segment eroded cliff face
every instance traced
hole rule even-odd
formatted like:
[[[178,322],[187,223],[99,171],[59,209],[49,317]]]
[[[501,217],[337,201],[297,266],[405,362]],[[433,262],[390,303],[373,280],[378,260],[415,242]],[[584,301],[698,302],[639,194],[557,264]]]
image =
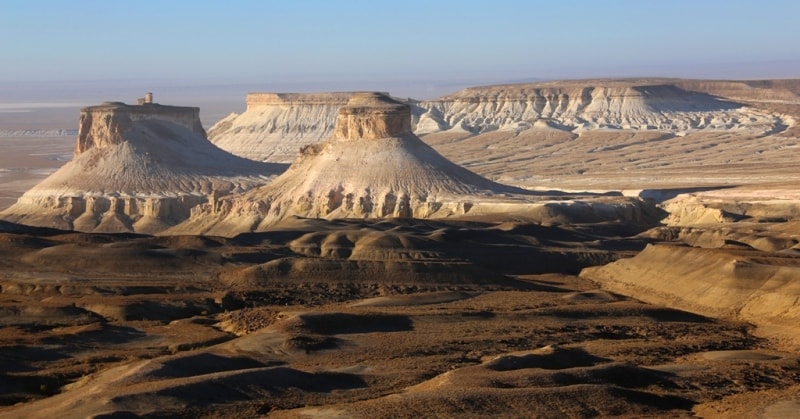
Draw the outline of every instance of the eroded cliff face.
[[[658,131],[678,133],[700,130],[742,129],[764,132],[769,131],[782,122],[779,117],[749,109],[740,104],[722,100],[704,93],[691,92],[671,84],[658,84],[630,81],[605,81],[601,82],[582,81],[578,82],[560,82],[469,88],[434,101],[420,102],[415,109],[418,119],[416,132],[420,134],[455,129],[478,133],[500,130],[522,131],[531,128],[536,120],[549,120],[567,131],[578,132],[601,129]]]
[[[131,106],[118,102],[107,102],[100,105],[85,108],[80,111],[78,138],[74,154],[78,155],[92,148],[104,148],[125,142],[128,131],[133,128],[134,122],[151,120],[164,121],[181,126],[198,135],[205,137],[206,134],[199,119],[199,108],[170,106],[150,103],[135,106]]]
[[[347,103],[352,93],[348,92],[335,93],[305,94],[252,93],[247,96],[247,111],[241,114],[232,114],[216,123],[208,132],[209,139],[217,146],[236,155],[255,160],[283,163],[290,163],[296,158],[300,147],[319,142],[331,134],[335,124],[339,109]]]
[[[766,80],[724,81],[682,80],[675,81],[675,85],[685,90],[703,92],[708,94],[733,100],[752,102],[763,102],[796,103],[800,102],[800,80],[794,79],[786,79],[782,80]]]
[[[556,196],[542,195],[496,183],[475,174],[449,161],[423,142],[411,132],[410,106],[395,101],[383,94],[355,94],[340,111],[332,137],[321,143],[307,146],[288,170],[269,184],[237,196],[226,197],[194,209],[191,219],[167,232],[221,235],[234,235],[242,232],[263,230],[280,221],[293,216],[320,218],[379,218],[392,217],[443,218],[467,214],[520,213],[540,212],[544,217],[558,217],[570,213],[581,216],[589,214],[604,219],[618,219],[624,211],[620,208],[637,205],[630,199],[605,200],[602,205],[568,200],[574,196]]]
[[[394,100],[383,94],[375,94],[363,93],[353,95],[347,105],[339,109],[334,134],[335,139],[341,141],[372,140],[395,137],[411,133],[410,116],[410,107]]]
[[[520,133],[536,129],[543,123],[566,134],[577,135],[587,131],[608,130],[669,133],[677,135],[703,131],[734,130],[752,135],[778,132],[795,123],[790,117],[760,110],[713,95],[717,92],[729,93],[758,91],[758,97],[764,98],[770,93],[792,95],[790,88],[755,88],[739,83],[709,81],[703,82],[669,79],[645,79],[641,80],[579,80],[469,88],[435,100],[408,103],[412,108],[411,130],[417,134],[445,133],[476,135],[494,132]],[[319,142],[333,132],[338,110],[351,97],[353,93],[307,94],[287,94],[253,93],[247,97],[248,110],[240,115],[232,114],[208,130],[211,141],[232,153],[252,159],[279,162],[291,162],[302,146]]]
[[[0,213],[1,219],[30,225],[93,232],[128,232],[157,233],[188,218],[192,207],[208,202],[214,195],[242,192],[263,184],[284,168],[279,165],[253,162],[224,152],[208,141],[200,121],[198,108],[166,106],[150,103],[135,106],[118,103],[106,103],[81,110],[79,134],[73,159],[53,174],[20,197],[16,204]]]

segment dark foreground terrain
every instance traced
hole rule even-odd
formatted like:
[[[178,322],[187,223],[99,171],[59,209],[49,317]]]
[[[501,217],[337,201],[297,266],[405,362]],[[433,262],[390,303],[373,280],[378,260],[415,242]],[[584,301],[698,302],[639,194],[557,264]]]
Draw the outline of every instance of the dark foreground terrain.
[[[800,356],[779,350],[771,341],[752,335],[750,324],[719,320],[638,301],[600,289],[598,285],[576,275],[583,268],[633,256],[650,243],[664,240],[612,225],[540,226],[521,221],[443,222],[407,220],[371,221],[326,221],[294,219],[269,232],[243,235],[233,238],[81,234],[3,225],[0,235],[0,322],[0,417],[257,417],[393,417],[474,416],[480,417],[693,416],[750,416],[781,417],[798,409]]]

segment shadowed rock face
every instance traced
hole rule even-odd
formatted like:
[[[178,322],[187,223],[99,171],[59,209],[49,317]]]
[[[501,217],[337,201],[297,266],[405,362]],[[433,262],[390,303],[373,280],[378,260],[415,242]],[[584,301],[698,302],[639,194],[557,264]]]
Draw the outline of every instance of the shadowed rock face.
[[[229,239],[186,236],[162,237],[71,233],[48,234],[30,228],[0,235],[0,372],[0,417],[257,417],[395,417],[402,411],[421,417],[560,417],[566,414],[581,417],[687,417],[702,403],[726,401],[730,395],[752,396],[764,402],[726,403],[749,408],[735,417],[758,417],[768,404],[797,400],[798,354],[766,350],[766,342],[753,338],[742,323],[719,321],[626,298],[566,273],[626,256],[645,245],[640,239],[622,238],[604,225],[557,228],[529,224],[407,220],[364,221],[295,219],[268,231]],[[658,268],[635,270],[638,257],[617,261],[633,265],[635,276],[680,289],[689,277],[702,288],[719,287],[724,282],[698,269],[698,264],[713,265],[713,259],[669,252],[653,255]],[[783,256],[778,268],[767,271],[754,283],[737,276],[731,293],[715,294],[713,303],[726,307],[741,297],[763,291],[764,307],[781,313],[792,304],[768,293],[791,279]],[[765,269],[748,262],[740,249],[729,272]],[[780,411],[774,417],[792,417],[792,406]],[[708,409],[701,416],[715,417],[724,408]]]
[[[14,222],[37,226],[84,231],[156,233],[189,217],[191,207],[207,202],[210,196],[244,191],[267,182],[268,178],[282,169],[281,165],[258,163],[228,154],[210,143],[200,122],[198,108],[166,106],[152,103],[133,105],[114,102],[81,109],[79,132],[73,159],[22,196],[15,205],[0,213],[1,218]]]
[[[779,252],[758,251],[741,242],[729,240],[717,248],[702,248],[661,244],[649,245],[635,257],[606,265],[584,269],[580,275],[602,284],[604,288],[629,295],[646,302],[657,304],[664,304],[689,311],[718,318],[728,318],[750,322],[777,336],[787,344],[796,346],[800,343],[795,326],[800,318],[798,307],[800,292],[797,280],[800,275],[800,259],[796,256],[795,247]]]

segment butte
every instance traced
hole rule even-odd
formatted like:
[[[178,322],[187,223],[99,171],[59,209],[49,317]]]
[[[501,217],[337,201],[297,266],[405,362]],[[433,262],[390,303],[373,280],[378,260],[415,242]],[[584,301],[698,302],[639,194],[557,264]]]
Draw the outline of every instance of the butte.
[[[157,233],[188,218],[192,207],[213,200],[214,195],[242,192],[265,183],[283,169],[283,165],[255,162],[229,154],[209,142],[199,119],[199,108],[168,106],[153,103],[151,94],[134,106],[118,102],[108,102],[82,109],[80,113],[79,132],[73,158],[50,176],[21,196],[15,204],[0,213],[0,218],[11,222],[35,226],[90,232],[122,232]]]
[[[567,216],[573,221],[577,219],[636,221],[643,216],[642,201],[618,196],[578,195],[550,192],[534,192],[500,184],[484,178],[448,160],[422,141],[411,130],[411,107],[380,93],[355,93],[339,111],[333,135],[328,140],[301,148],[301,153],[288,170],[268,184],[242,194],[223,197],[196,208],[189,220],[169,230],[165,234],[202,234],[231,236],[242,232],[263,231],[290,217],[335,219],[346,218],[428,218],[475,217],[502,214],[528,217],[536,221],[550,220]]]

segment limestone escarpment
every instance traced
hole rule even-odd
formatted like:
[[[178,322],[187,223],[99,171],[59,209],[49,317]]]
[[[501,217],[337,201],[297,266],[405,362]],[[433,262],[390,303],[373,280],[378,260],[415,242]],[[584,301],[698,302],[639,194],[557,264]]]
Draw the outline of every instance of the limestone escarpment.
[[[343,106],[347,104],[349,99],[354,92],[338,92],[316,93],[281,93],[259,92],[252,92],[247,95],[246,99],[247,111],[256,110],[269,106],[282,106],[286,107],[299,106],[324,105],[336,105]]]
[[[247,97],[247,111],[241,114],[232,114],[222,119],[209,129],[208,134],[209,140],[219,147],[236,155],[251,159],[282,163],[291,163],[297,156],[297,151],[300,147],[320,141],[332,134],[339,108],[346,105],[352,92],[305,94],[251,93]]]
[[[745,129],[766,132],[781,121],[775,116],[754,111],[739,104],[719,99],[704,93],[687,91],[671,83],[659,80],[625,81],[605,80],[592,81],[554,82],[469,88],[433,101],[419,102],[415,111],[418,116],[417,133],[459,129],[474,133],[502,130],[520,131],[531,128],[534,122],[542,119],[554,122],[568,131],[578,132],[597,129],[648,130],[671,132],[685,132],[694,130]]]
[[[190,221],[180,232],[209,232],[213,234],[230,234],[257,229],[293,215],[324,218],[357,217],[361,218],[404,217],[426,217],[438,211],[451,211],[468,203],[457,200],[447,209],[443,209],[443,198],[484,191],[511,192],[513,188],[501,186],[478,176],[446,160],[410,132],[410,108],[383,95],[363,93],[354,95],[349,104],[339,110],[334,136],[325,142],[305,147],[301,154],[288,170],[269,184],[239,196],[226,197],[211,205],[196,209]]]
[[[491,133],[519,133],[538,132],[543,123],[565,135],[577,135],[590,131],[652,132],[679,135],[696,132],[731,130],[753,135],[778,132],[795,123],[791,118],[736,103],[739,97],[756,95],[766,101],[774,95],[783,100],[797,90],[789,82],[757,88],[725,81],[701,81],[670,79],[632,79],[628,80],[583,80],[475,87],[433,100],[408,102],[412,109],[411,129],[418,135],[437,133],[472,135]],[[339,107],[345,104],[352,93],[303,94],[252,93],[247,96],[247,111],[240,115],[233,114],[219,122],[209,130],[210,141],[235,154],[257,160],[291,163],[300,147],[321,141],[333,131]]]
[[[225,235],[262,230],[279,221],[292,216],[323,218],[377,218],[394,217],[441,218],[466,214],[511,213],[521,210],[528,211],[538,204],[544,212],[559,210],[545,207],[547,199],[527,191],[495,183],[449,161],[419,139],[410,130],[410,107],[380,94],[361,93],[353,96],[348,104],[339,111],[335,134],[328,141],[307,146],[288,170],[269,184],[237,196],[226,197],[195,209],[190,220],[173,229],[168,233],[195,233]],[[615,210],[607,211],[613,219],[616,215]]]
[[[0,214],[3,219],[30,225],[87,231],[121,232],[128,231],[151,233],[163,230],[187,218],[192,207],[207,202],[213,195],[241,192],[263,184],[283,168],[279,165],[253,162],[224,152],[209,142],[199,121],[197,108],[172,107],[149,103],[134,106],[117,103],[107,103],[103,105],[82,109],[79,134],[73,159],[26,193],[12,206]]]

